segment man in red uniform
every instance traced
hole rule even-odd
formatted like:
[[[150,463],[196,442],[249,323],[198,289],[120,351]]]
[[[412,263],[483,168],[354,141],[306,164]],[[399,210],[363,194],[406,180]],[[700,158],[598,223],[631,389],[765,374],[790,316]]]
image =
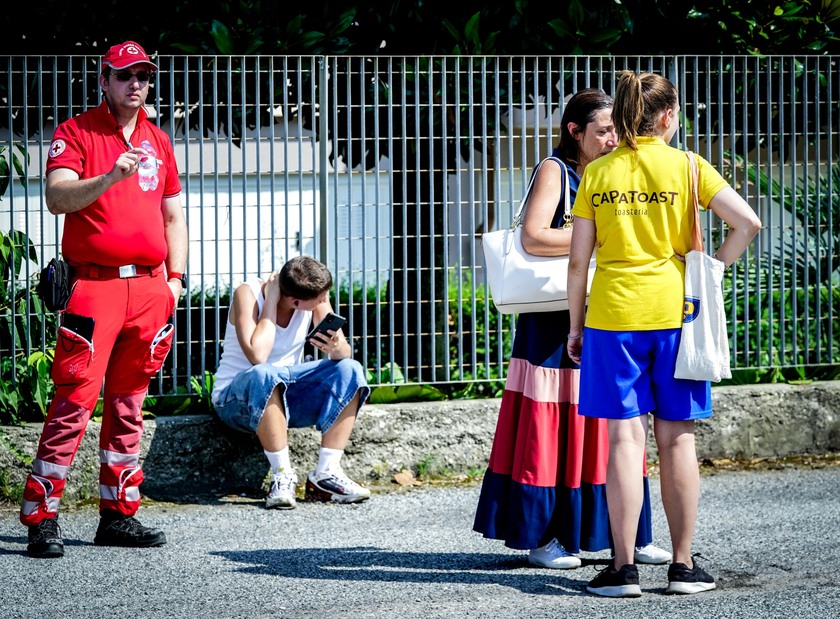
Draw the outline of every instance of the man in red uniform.
[[[72,295],[61,317],[52,375],[57,390],[48,412],[33,467],[25,485],[20,520],[29,527],[28,555],[41,558],[64,556],[64,546],[56,517],[68,472],[104,383],[104,406],[100,440],[100,523],[93,543],[101,546],[154,547],[167,542],[163,531],[143,526],[133,517],[139,508],[143,475],[139,462],[143,426],[141,409],[151,377],[158,372],[172,344],[172,317],[177,299],[183,291],[188,239],[180,196],[181,186],[172,146],[168,136],[148,119],[144,106],[156,66],[139,44],[130,41],[111,47],[103,58],[99,83],[104,96],[102,104],[58,125],[47,160],[45,200],[51,213],[64,215],[62,254],[73,270]]]

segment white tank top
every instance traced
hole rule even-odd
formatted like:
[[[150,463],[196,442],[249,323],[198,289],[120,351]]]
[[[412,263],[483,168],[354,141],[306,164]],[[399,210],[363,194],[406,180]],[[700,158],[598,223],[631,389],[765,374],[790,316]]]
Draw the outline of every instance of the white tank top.
[[[302,362],[305,340],[311,321],[312,312],[295,309],[287,328],[276,325],[274,344],[267,361],[278,368]],[[215,403],[219,394],[237,375],[253,366],[243,352],[238,340],[235,327],[227,318],[222,354],[215,378],[215,383],[211,399]],[[251,289],[257,301],[258,315],[262,312],[265,300],[262,290],[262,281],[255,278],[245,282]]]

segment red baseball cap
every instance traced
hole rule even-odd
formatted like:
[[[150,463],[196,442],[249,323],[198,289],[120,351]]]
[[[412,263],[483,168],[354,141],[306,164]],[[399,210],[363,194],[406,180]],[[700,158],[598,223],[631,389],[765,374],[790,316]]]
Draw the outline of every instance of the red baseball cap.
[[[103,66],[107,66],[117,70],[124,69],[137,64],[146,64],[151,66],[155,71],[159,68],[152,62],[143,48],[137,43],[133,41],[127,41],[120,44],[112,46],[103,57],[102,62]]]

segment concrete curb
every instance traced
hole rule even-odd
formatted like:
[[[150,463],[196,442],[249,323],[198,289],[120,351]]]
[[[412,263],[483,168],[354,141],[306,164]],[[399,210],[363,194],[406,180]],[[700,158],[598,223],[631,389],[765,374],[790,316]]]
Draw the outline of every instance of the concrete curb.
[[[390,479],[393,473],[408,467],[416,472],[419,465],[434,473],[480,473],[486,468],[500,403],[499,399],[364,406],[342,462],[349,475],[368,483]],[[698,422],[696,435],[698,458],[780,457],[789,455],[834,453],[840,451],[840,380],[799,385],[776,384],[713,388],[715,417]],[[151,499],[182,501],[235,492],[260,493],[268,467],[256,437],[232,431],[209,415],[195,415],[161,418],[146,422],[141,450],[146,480],[141,489]],[[41,432],[41,424],[0,427],[0,471],[4,471],[7,488],[24,483]],[[65,498],[71,502],[98,496],[98,423],[90,423],[70,473]],[[320,435],[312,429],[290,431],[290,449],[300,478],[315,466]],[[650,440],[649,457],[656,457],[655,445]]]

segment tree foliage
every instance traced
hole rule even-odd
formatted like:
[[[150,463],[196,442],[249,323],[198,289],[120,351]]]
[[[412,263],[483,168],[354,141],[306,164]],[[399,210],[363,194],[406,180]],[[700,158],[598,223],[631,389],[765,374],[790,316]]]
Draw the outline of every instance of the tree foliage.
[[[116,0],[83,0],[73,3],[50,0],[17,5],[15,28],[0,40],[0,54],[46,54],[90,53],[126,39],[138,40],[150,51],[167,54],[180,53],[234,55],[260,54],[287,55],[336,54],[385,55],[482,54],[750,54],[837,53],[840,0],[805,0],[769,2],[746,0],[705,0],[698,2],[647,0],[561,0],[552,4],[527,0],[498,0],[492,3],[476,0],[361,0],[339,3],[332,0],[313,0],[303,3],[283,3],[272,0],[180,0],[158,13]]]

